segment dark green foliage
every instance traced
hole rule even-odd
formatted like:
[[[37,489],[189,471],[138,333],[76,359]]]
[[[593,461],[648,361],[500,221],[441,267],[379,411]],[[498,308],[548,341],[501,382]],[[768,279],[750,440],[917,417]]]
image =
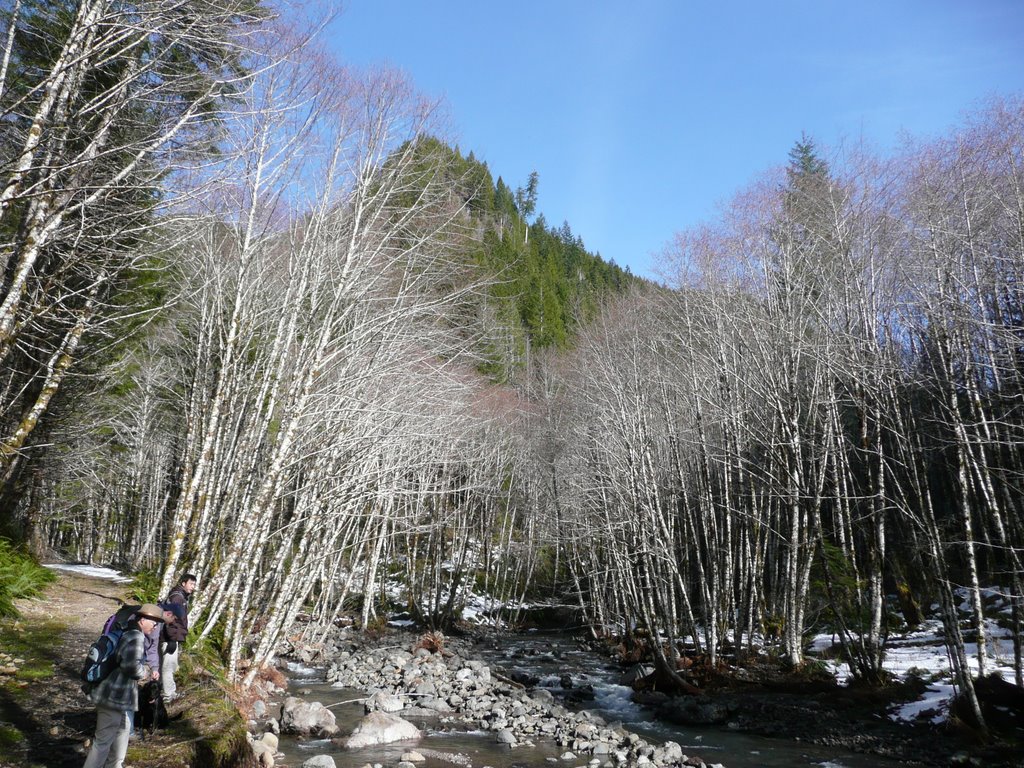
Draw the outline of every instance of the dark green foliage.
[[[529,177],[526,186],[518,189],[516,193],[516,206],[520,215],[527,219],[533,215],[536,209],[536,205],[539,182],[539,174],[534,170]]]
[[[852,563],[840,548],[825,540],[820,540],[819,557],[815,562],[812,571],[812,593],[825,599],[833,623],[828,626],[834,631],[839,626],[844,626],[860,633],[866,632],[870,621],[867,607],[858,600],[860,592],[864,587]]]
[[[805,134],[802,134],[800,139],[789,152],[789,165],[787,169],[787,176],[792,184],[796,184],[800,178],[815,177],[827,178],[828,174],[828,164],[817,155],[814,141]]]
[[[557,228],[549,227],[542,213],[531,223],[527,222],[536,212],[539,178],[536,172],[531,173],[525,185],[513,192],[501,177],[494,181],[487,165],[433,138],[420,139],[417,150],[422,159],[414,171],[425,179],[436,179],[439,173],[458,190],[455,202],[467,211],[470,225],[456,247],[461,247],[474,279],[489,279],[492,284],[483,296],[477,295],[460,316],[460,321],[477,327],[480,370],[497,381],[508,382],[527,365],[530,352],[549,347],[562,348],[569,346],[577,328],[591,318],[605,300],[626,290],[637,278],[588,251],[566,222]],[[416,195],[408,192],[410,205]]]
[[[160,576],[157,572],[147,570],[136,573],[132,580],[130,587],[130,591],[132,599],[140,603],[157,603],[163,596],[159,594],[160,582]]]
[[[45,586],[56,579],[52,571],[41,566],[33,559],[16,548],[7,539],[0,539],[0,617],[15,617],[19,615],[13,603],[13,599],[37,596]]]

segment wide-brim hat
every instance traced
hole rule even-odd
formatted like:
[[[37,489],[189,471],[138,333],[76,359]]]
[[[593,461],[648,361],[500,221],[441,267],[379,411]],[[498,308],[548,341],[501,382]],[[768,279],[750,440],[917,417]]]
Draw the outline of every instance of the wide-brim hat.
[[[157,605],[149,603],[145,603],[139,609],[136,615],[140,618],[146,618],[158,622],[164,622],[163,612]]]

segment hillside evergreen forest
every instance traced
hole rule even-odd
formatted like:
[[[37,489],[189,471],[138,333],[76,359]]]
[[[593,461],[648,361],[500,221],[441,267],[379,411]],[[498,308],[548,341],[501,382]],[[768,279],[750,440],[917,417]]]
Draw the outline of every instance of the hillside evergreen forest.
[[[457,623],[469,594],[489,596],[494,620],[515,620],[523,601],[552,600],[580,606],[595,634],[645,628],[664,679],[690,685],[678,658],[687,642],[714,661],[739,649],[772,655],[798,671],[812,631],[833,631],[858,679],[882,684],[888,634],[939,615],[961,694],[981,725],[971,666],[986,672],[993,599],[1008,601],[1019,686],[1024,595],[1024,101],[992,101],[943,139],[909,144],[889,158],[797,137],[791,155],[724,205],[717,219],[676,236],[663,257],[661,284],[638,279],[590,253],[569,226],[552,227],[538,214],[539,178],[507,183],[445,141],[436,106],[393,71],[358,72],[337,63],[269,9],[245,0],[218,3],[4,0],[0,92],[0,239],[5,263],[0,297],[0,500],[4,535],[39,557],[81,560],[154,573],[164,593],[184,569],[201,574],[192,623],[220,652],[238,683],[249,684],[301,611],[323,622],[353,611],[364,626],[402,609],[434,628]],[[957,613],[964,600],[972,618],[966,627]]]

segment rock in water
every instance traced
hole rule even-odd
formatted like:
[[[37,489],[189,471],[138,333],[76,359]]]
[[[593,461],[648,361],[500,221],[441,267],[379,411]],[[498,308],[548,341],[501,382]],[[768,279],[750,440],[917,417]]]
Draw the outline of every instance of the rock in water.
[[[304,702],[294,697],[288,697],[282,705],[281,716],[281,730],[285,733],[291,733],[333,736],[338,732],[334,713],[325,707],[319,702]]]
[[[398,712],[404,708],[404,704],[398,696],[382,691],[378,691],[371,695],[366,701],[364,705],[366,714],[377,710],[387,713]]]
[[[277,751],[279,747],[279,739],[275,734],[268,732],[263,734],[259,740],[272,750]]]
[[[342,746],[347,749],[357,749],[367,746],[390,743],[398,741],[419,739],[422,734],[413,724],[393,714],[376,711],[367,715],[359,722],[351,735],[342,741]]]

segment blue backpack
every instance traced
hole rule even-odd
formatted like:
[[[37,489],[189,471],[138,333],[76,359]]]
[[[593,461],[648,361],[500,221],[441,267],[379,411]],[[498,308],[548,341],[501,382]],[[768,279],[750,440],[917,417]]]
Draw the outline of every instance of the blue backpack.
[[[80,673],[86,690],[90,690],[104,680],[118,665],[117,650],[121,637],[140,606],[124,606],[107,620],[104,626],[103,633],[90,647]]]

